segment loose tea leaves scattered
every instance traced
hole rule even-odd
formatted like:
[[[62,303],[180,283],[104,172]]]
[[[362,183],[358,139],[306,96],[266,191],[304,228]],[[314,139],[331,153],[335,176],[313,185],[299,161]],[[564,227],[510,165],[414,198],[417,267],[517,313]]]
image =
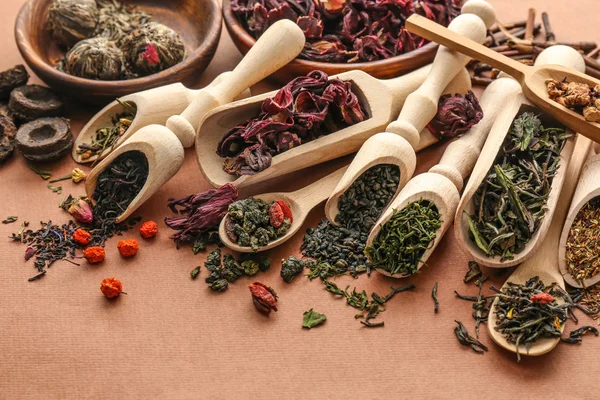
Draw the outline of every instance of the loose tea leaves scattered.
[[[259,38],[269,26],[281,19],[291,19],[304,31],[307,41],[300,58],[316,61],[344,63],[373,61],[392,57],[412,51],[425,45],[427,41],[408,32],[404,27],[405,21],[411,14],[417,13],[446,26],[461,12],[457,1],[449,0],[350,0],[342,1],[284,0],[280,1],[256,0],[232,0],[231,5],[232,10],[246,30],[255,38]]]
[[[590,326],[585,326],[570,332],[569,337],[565,338],[566,337],[561,337],[561,341],[570,344],[578,344],[582,342],[582,336],[588,332],[592,332],[595,336],[599,336],[600,333],[597,328]]]
[[[338,203],[339,212],[334,219],[336,223],[348,229],[352,229],[362,232],[368,232],[375,224],[381,213],[387,206],[394,196],[397,190],[400,179],[400,170],[397,165],[385,164],[381,164],[370,168],[354,181],[350,187],[340,197]]]
[[[228,284],[234,282],[241,277],[245,275],[250,276],[256,275],[259,271],[263,272],[269,269],[272,261],[267,257],[261,256],[261,257],[251,254],[242,254],[238,261],[230,254],[225,254],[221,258],[221,250],[218,248],[210,252],[204,265],[210,273],[205,280],[212,290],[220,292],[224,291],[228,288]]]
[[[238,192],[236,187],[231,184],[225,184],[218,189],[214,189],[201,193],[178,199],[169,199],[168,205],[172,212],[181,214],[180,217],[165,218],[165,223],[169,228],[178,231],[170,237],[177,243],[194,243],[194,249],[202,250],[207,244],[211,243],[210,238],[215,236],[209,233],[216,232],[222,219],[227,213],[229,205],[233,203],[239,197]]]
[[[434,203],[426,200],[420,200],[408,204],[400,210],[395,210],[390,218],[382,227],[372,245],[366,248],[365,252],[368,256],[374,268],[380,269],[394,275],[399,274],[412,275],[418,272],[418,266],[424,253],[433,242],[436,237],[436,231],[441,227],[441,220],[440,215]]]
[[[475,94],[470,89],[465,96],[458,94],[453,96],[449,94],[444,95],[439,99],[438,108],[436,115],[427,126],[432,133],[440,139],[445,138],[451,138],[466,133],[483,118],[483,111]]]
[[[96,0],[98,5],[99,13],[98,24],[94,36],[104,37],[114,42],[120,46],[129,33],[152,21],[151,16],[144,12],[139,10],[131,4],[121,2],[117,0]]]
[[[600,198],[597,197],[592,199],[580,209],[571,225],[565,248],[565,259],[567,268],[574,280],[581,281],[592,278],[600,272],[600,241],[598,240],[600,236]]]
[[[516,346],[517,358],[520,362],[520,346],[524,346],[527,353],[531,345],[541,338],[559,338],[565,322],[572,313],[573,302],[568,293],[555,284],[547,286],[537,276],[530,279],[524,284],[519,284],[508,282],[503,289],[499,290],[492,287],[492,290],[496,291],[498,300],[493,311],[497,318],[496,325],[494,329],[502,334],[508,342]],[[555,300],[560,297],[564,302],[560,304]]]
[[[30,164],[28,164],[29,168],[44,180],[49,180],[52,175],[53,174],[49,171],[43,170],[36,167]]]
[[[80,154],[82,159],[85,160],[93,156],[101,156],[107,150],[112,151],[116,145],[118,140],[122,137],[131,125],[137,113],[137,106],[132,102],[124,102],[117,98],[117,102],[122,106],[122,111],[111,116],[111,127],[103,127],[96,130],[89,143],[83,143],[78,146],[77,154]]]
[[[239,176],[256,174],[271,166],[272,157],[293,148],[362,121],[368,118],[352,88],[352,83],[335,78],[329,79],[328,75],[320,71],[313,71],[307,75],[296,78],[280,89],[274,97],[265,99],[262,104],[261,113],[256,117],[243,122],[229,131],[218,144],[217,153],[220,157],[226,158],[223,169],[227,173]]]
[[[198,275],[199,275],[201,271],[201,267],[199,266],[195,267],[190,273],[190,275],[192,279],[196,279]]]
[[[434,312],[437,313],[438,313],[439,309],[439,301],[437,295],[438,286],[438,282],[436,282],[433,287],[432,290],[432,298],[434,302]]]
[[[546,83],[550,99],[555,101],[561,105],[570,109],[574,110],[583,115],[586,121],[595,122],[600,122],[600,85],[592,87],[585,83],[573,82],[567,82],[566,78],[562,81],[557,81],[553,79],[548,79]]]
[[[282,260],[281,266],[282,264],[280,275],[285,282],[289,283],[307,267],[310,268],[314,266],[314,261],[310,260],[302,260],[297,258],[293,256],[289,256],[286,260]]]
[[[9,216],[2,220],[3,225],[4,224],[8,224],[16,222],[18,220],[18,216]]]
[[[461,345],[470,347],[476,352],[482,354],[486,351],[488,351],[487,347],[476,339],[471,336],[465,326],[459,321],[455,320],[458,325],[454,328],[454,332],[458,340]]]
[[[545,215],[547,201],[552,185],[552,181],[560,166],[560,153],[566,141],[571,135],[559,128],[545,128],[539,118],[531,112],[525,112],[518,116],[513,123],[492,167],[474,196],[474,214],[467,214],[470,231],[470,239],[487,255],[491,257],[500,256],[502,261],[512,259],[513,255],[521,252],[539,227]]]
[[[311,329],[315,327],[324,323],[327,319],[325,314],[321,314],[315,311],[311,307],[311,309],[303,314],[303,320],[302,327],[307,329]]]
[[[229,205],[225,225],[225,230],[229,239],[241,246],[246,247],[251,247],[253,251],[257,251],[260,247],[264,247],[270,242],[285,235],[289,230],[291,226],[291,213],[286,203],[280,200],[273,202],[269,204],[260,199],[250,198],[239,200]],[[280,203],[284,205],[287,211],[286,214],[282,211]],[[287,212],[290,217],[285,217]]]

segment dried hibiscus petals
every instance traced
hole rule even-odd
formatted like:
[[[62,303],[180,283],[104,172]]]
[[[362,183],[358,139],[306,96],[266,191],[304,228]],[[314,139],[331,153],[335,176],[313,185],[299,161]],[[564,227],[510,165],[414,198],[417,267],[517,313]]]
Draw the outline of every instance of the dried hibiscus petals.
[[[471,90],[464,96],[457,94],[453,96],[449,94],[442,96],[439,101],[437,114],[434,118],[428,125],[429,130],[440,139],[447,138],[452,138],[458,135],[461,135],[467,132],[483,118],[483,111],[477,98]]]
[[[224,169],[227,173],[239,176],[255,174],[269,167],[273,156],[284,152],[292,148],[365,120],[368,116],[361,106],[357,97],[352,90],[351,83],[336,78],[328,80],[328,75],[320,71],[313,71],[307,75],[296,78],[280,89],[274,97],[265,99],[262,104],[261,113],[255,118],[246,121],[231,129],[219,142],[217,152],[219,156],[225,158]]]
[[[275,22],[282,19],[294,20],[305,34],[307,42],[299,58],[315,61],[341,63],[366,62],[385,59],[406,53],[422,47],[427,41],[406,31],[404,27],[406,19],[414,12],[445,26],[460,13],[459,0],[231,0],[231,9],[245,28],[253,37],[258,38]]]
[[[252,297],[253,303],[258,310],[266,314],[270,314],[271,310],[277,311],[277,302],[278,296],[274,290],[270,287],[260,282],[255,282],[251,284],[250,283],[249,287]]]

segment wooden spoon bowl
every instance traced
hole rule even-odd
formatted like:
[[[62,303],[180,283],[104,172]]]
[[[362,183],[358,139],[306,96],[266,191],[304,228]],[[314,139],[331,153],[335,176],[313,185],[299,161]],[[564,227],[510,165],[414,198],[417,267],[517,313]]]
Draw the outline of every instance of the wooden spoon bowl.
[[[451,225],[453,221],[455,211],[460,199],[460,195],[457,188],[451,180],[439,174],[427,172],[419,175],[409,181],[403,189],[398,197],[394,200],[376,223],[369,236],[367,242],[367,246],[371,246],[373,242],[377,237],[382,227],[392,216],[396,210],[400,210],[412,203],[416,201],[424,200],[432,202],[436,207],[441,219],[441,226],[436,232],[436,236],[428,248],[421,257],[422,260],[427,260]],[[376,269],[376,271],[390,277],[397,278],[404,278],[411,275],[405,274],[392,274],[387,271]],[[423,267],[424,261],[418,262],[417,269],[419,270]]]
[[[163,23],[175,30],[181,37],[186,47],[188,55],[184,61],[168,69],[152,75],[135,79],[122,81],[98,81],[76,77],[57,70],[55,66],[64,53],[52,39],[45,29],[47,10],[52,0],[29,0],[22,8],[17,17],[15,31],[17,46],[28,66],[49,86],[70,96],[76,97],[78,101],[91,104],[105,103],[128,94],[176,82],[193,82],[207,67],[214,55],[220,38],[222,20],[219,0],[173,0],[168,2],[156,0],[133,0],[128,2],[151,15],[157,21]]]
[[[196,138],[196,155],[201,172],[210,184],[217,187],[227,183],[234,183],[238,188],[245,187],[277,177],[358,151],[363,143],[370,137],[377,133],[382,132],[389,123],[397,117],[406,97],[420,86],[430,72],[430,65],[393,80],[378,80],[361,71],[346,72],[335,77],[353,82],[353,90],[369,116],[367,120],[301,145],[273,157],[270,167],[256,175],[239,177],[226,173],[222,168],[224,159],[216,154],[217,145],[228,131],[240,123],[259,114],[263,100],[276,94],[275,91],[256,96],[219,107],[214,110],[203,120]],[[447,93],[466,93],[471,87],[468,72],[463,68],[446,89]],[[417,150],[424,149],[439,140],[429,133],[422,136]]]
[[[275,240],[269,242],[267,246],[261,247],[257,250],[259,252],[268,250],[278,246],[288,240],[297,233],[303,224],[310,211],[321,202],[327,199],[345,172],[348,167],[344,167],[299,190],[289,193],[269,193],[253,196],[254,198],[262,200],[269,204],[274,201],[279,200],[283,200],[289,205],[292,212],[293,220],[291,227],[285,235]],[[229,248],[235,251],[245,253],[253,252],[252,247],[241,246],[231,240],[227,234],[225,227],[229,216],[225,216],[222,220],[219,229],[219,235],[223,243]]]

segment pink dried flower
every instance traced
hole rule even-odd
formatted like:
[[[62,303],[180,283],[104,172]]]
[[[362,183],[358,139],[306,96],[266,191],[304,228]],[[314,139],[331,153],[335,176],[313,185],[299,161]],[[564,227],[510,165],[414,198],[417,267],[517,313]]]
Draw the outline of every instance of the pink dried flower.
[[[160,63],[160,59],[156,46],[152,43],[148,43],[146,47],[146,49],[142,56],[147,63],[151,65],[155,65],[159,63]]]
[[[69,214],[77,221],[81,223],[90,224],[93,220],[93,212],[91,207],[89,203],[82,199],[77,199],[71,203],[68,209]]]

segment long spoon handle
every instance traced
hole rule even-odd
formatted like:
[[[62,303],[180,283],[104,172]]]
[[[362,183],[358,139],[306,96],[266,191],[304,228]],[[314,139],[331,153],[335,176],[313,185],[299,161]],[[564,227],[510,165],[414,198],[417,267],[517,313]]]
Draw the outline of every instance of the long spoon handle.
[[[409,95],[405,102],[397,121],[395,121],[388,125],[386,131],[397,134],[405,138],[415,149],[419,142],[419,134],[436,114],[439,99],[444,89],[450,82],[468,62],[470,58],[464,55],[441,46],[437,53],[430,72],[425,81],[417,90]],[[449,25],[449,29],[459,35],[464,35],[478,42],[483,42],[487,33],[487,27],[482,18],[475,14],[464,13],[453,20]],[[472,11],[482,10],[481,15],[488,15],[491,7],[488,3],[478,0],[472,0],[467,3]]]
[[[346,171],[349,166],[345,166],[309,185],[294,192],[290,193],[290,197],[292,197],[308,211],[329,197]]]
[[[274,24],[265,32],[231,73],[223,78],[220,83],[201,92],[197,96],[181,115],[171,117],[167,122],[167,127],[176,134],[185,147],[191,147],[194,143],[196,134],[202,120],[208,112],[220,105],[230,102],[245,90],[276,71],[296,57],[304,47],[305,37],[301,29],[293,22],[289,20],[280,20]]]
[[[470,57],[487,63],[509,74],[522,84],[529,67],[508,57],[502,55],[461,34],[448,29],[417,14],[413,14],[406,20],[406,27],[408,31],[452,49]]]
[[[475,165],[488,135],[496,119],[500,115],[514,115],[524,100],[524,96],[518,82],[511,78],[507,77],[497,79],[486,89],[481,98],[480,102],[483,112],[483,118],[465,134],[448,145],[439,163],[431,168],[430,172],[441,174],[451,180],[460,192],[462,190],[464,179],[469,176]]]

